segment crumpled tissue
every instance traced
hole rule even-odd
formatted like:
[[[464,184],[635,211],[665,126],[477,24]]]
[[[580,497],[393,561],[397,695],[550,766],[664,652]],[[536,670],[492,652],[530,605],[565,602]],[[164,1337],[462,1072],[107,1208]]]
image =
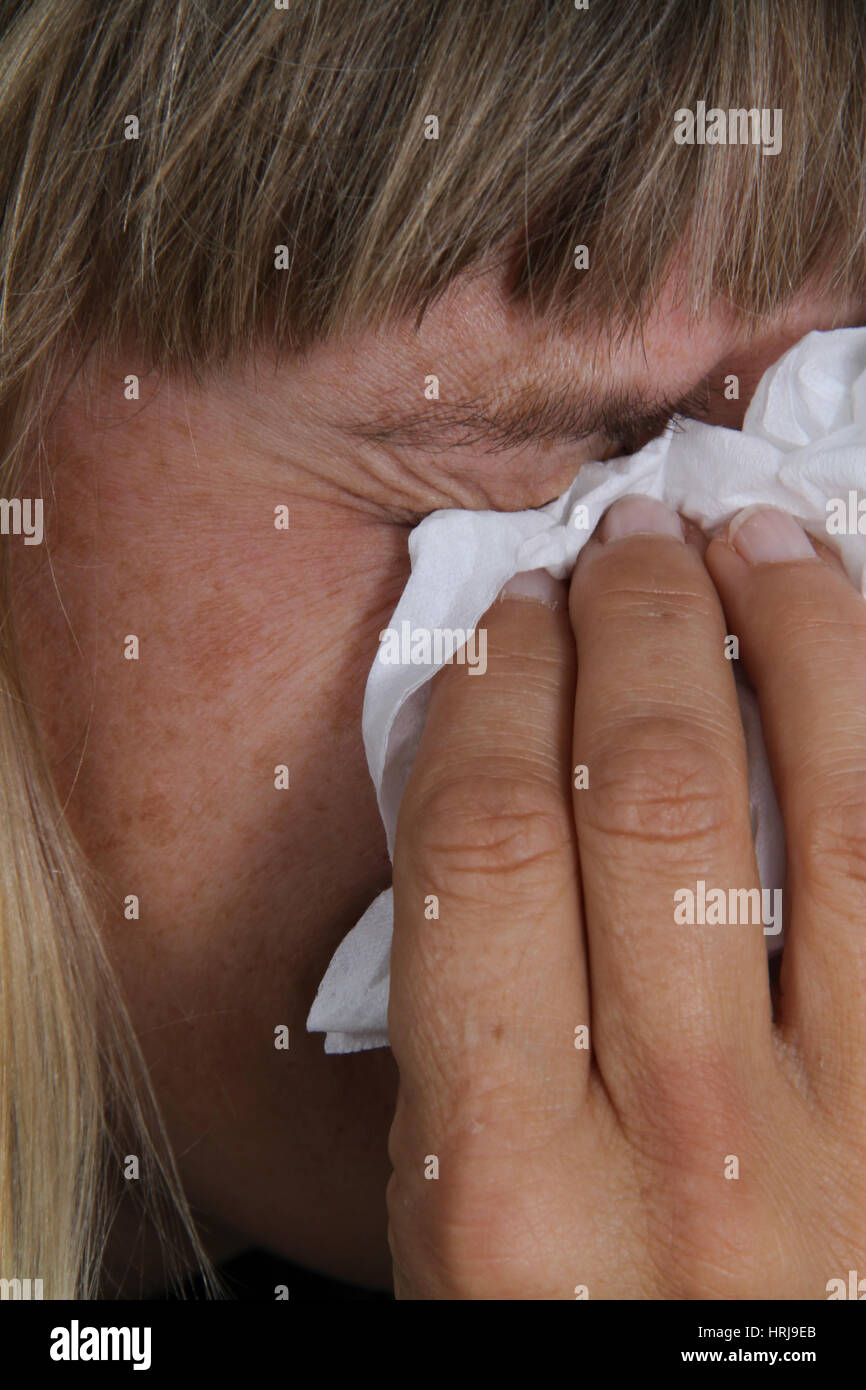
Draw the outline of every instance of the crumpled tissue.
[[[427,516],[409,535],[411,574],[388,626],[400,634],[406,621],[412,630],[472,629],[513,574],[544,567],[556,578],[566,578],[604,511],[621,495],[637,493],[661,499],[709,533],[746,507],[761,504],[780,506],[799,518],[811,534],[836,550],[852,580],[866,597],[866,490],[866,433],[866,328],[809,333],[765,373],[746,412],[742,431],[681,420],[636,454],[603,463],[585,463],[564,495],[539,509],[517,512],[443,510]],[[343,1053],[388,1046],[387,1018],[393,902],[390,888],[377,897],[337,949],[322,980],[306,1023],[309,1032],[325,1032],[325,1052]],[[378,649],[366,684],[362,736],[392,859],[399,806],[424,725],[432,675],[452,652],[447,645],[426,664],[385,664]],[[784,833],[765,754],[756,699],[745,681],[737,680],[749,762],[752,825],[762,886],[771,889],[783,887],[785,867]],[[847,532],[830,519],[830,503],[848,517]],[[858,503],[862,500],[862,535],[857,527]],[[771,950],[779,938],[766,936]]]

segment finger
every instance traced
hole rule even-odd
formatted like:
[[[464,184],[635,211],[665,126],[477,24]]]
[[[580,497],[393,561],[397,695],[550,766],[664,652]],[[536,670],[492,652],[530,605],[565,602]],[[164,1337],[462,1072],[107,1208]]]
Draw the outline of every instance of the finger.
[[[654,1092],[687,1069],[706,1080],[710,1067],[751,1071],[760,1049],[770,1058],[771,1012],[758,876],[751,831],[745,744],[730,662],[725,659],[725,629],[720,602],[698,553],[683,541],[679,519],[658,502],[628,497],[613,507],[580,557],[572,579],[570,603],[579,661],[573,761],[587,765],[588,786],[574,795],[592,984],[594,1045],[604,1080],[632,1094],[654,1072]]]
[[[781,962],[779,1021],[784,1032],[795,1031],[800,1052],[825,1083],[833,1073],[842,1082],[864,1077],[866,1040],[866,606],[845,575],[819,559],[800,525],[782,512],[767,509],[733,520],[729,543],[715,539],[707,551],[707,565],[723,601],[731,630],[739,636],[742,655],[759,699],[764,735],[785,826],[787,852],[790,925]]]
[[[546,577],[560,606],[510,598],[496,603],[480,622],[487,641],[487,672],[475,678],[457,664],[436,675],[422,740],[400,809],[394,856],[395,929],[391,967],[390,1040],[400,1070],[402,1106],[416,1104],[439,1130],[471,1121],[489,1130],[498,1118],[523,1117],[524,1139],[575,1110],[581,1066],[588,1073],[588,1053],[574,1047],[575,1027],[588,1023],[588,999],[580,929],[580,891],[569,783],[575,660],[565,586]]]

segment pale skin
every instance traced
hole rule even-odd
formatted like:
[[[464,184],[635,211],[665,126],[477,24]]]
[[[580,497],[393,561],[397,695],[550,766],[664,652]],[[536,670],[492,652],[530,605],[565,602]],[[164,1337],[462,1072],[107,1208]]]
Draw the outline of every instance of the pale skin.
[[[305,363],[238,363],[197,388],[150,379],[132,349],[71,388],[46,441],[46,546],[15,551],[16,618],[33,698],[68,821],[118,906],[104,933],[162,1105],[185,1185],[215,1256],[256,1243],[335,1276],[386,1287],[392,1278],[385,1193],[399,1073],[389,1050],[329,1058],[303,1022],[333,949],[392,875],[359,732],[369,663],[407,577],[410,526],[436,507],[526,509],[559,495],[583,460],[617,452],[604,438],[490,454],[479,448],[432,451],[362,443],[334,423],[422,404],[425,374],[438,372],[442,394],[492,387],[504,395],[529,372],[552,381],[584,380],[596,392],[618,381],[676,395],[707,375],[714,384],[708,419],[736,427],[761,371],[808,330],[864,322],[863,307],[814,292],[768,323],[745,328],[720,307],[694,325],[663,295],[642,336],[607,350],[585,335],[559,336],[505,305],[490,278],[456,286],[415,331],[408,324],[318,348]],[[658,625],[633,617],[622,641],[598,641],[600,623],[617,622],[615,591],[651,559],[656,581],[679,594],[665,640],[679,653],[680,695],[668,679],[671,784],[657,846],[613,833],[616,804],[639,825],[641,801],[639,707],[621,711],[632,754],[618,768],[624,796],[572,804],[569,789],[575,644],[566,610],[504,602],[489,619],[497,673],[480,684],[490,705],[465,706],[467,684],[439,680],[430,722],[455,700],[454,737],[470,741],[478,778],[441,793],[451,818],[483,803],[486,821],[477,823],[479,884],[441,889],[450,910],[431,937],[412,916],[413,894],[455,867],[448,837],[412,811],[448,779],[449,739],[426,740],[403,820],[395,873],[400,900],[391,1023],[402,1080],[392,1144],[391,1228],[401,1293],[416,1297],[572,1297],[576,1283],[611,1296],[733,1296],[779,1265],[787,1296],[822,1296],[817,1284],[865,1252],[856,1156],[863,1149],[862,958],[853,913],[863,907],[856,835],[829,855],[854,869],[832,899],[833,937],[821,933],[811,866],[799,910],[812,929],[790,959],[825,962],[808,999],[790,985],[796,1016],[772,1042],[760,938],[720,937],[702,951],[679,939],[646,953],[629,947],[636,907],[668,892],[680,796],[719,806],[692,848],[744,887],[751,883],[729,671],[693,665],[723,631],[717,584],[764,677],[761,631],[773,633],[780,681],[798,687],[798,718],[819,729],[831,702],[861,768],[865,738],[853,688],[866,667],[860,598],[824,560],[741,572],[721,542],[707,554],[658,537],[624,541],[578,568],[570,595],[581,668],[577,718],[585,724],[624,685],[658,705],[643,645],[659,640]],[[797,680],[807,652],[779,618],[779,599],[794,583],[807,620],[820,619],[821,690]],[[852,814],[855,763],[813,733],[813,785],[849,788]],[[684,772],[699,711],[702,690],[720,752]],[[792,759],[783,692],[774,694],[772,749],[782,770]],[[529,838],[496,830],[501,804],[541,812]],[[788,1208],[802,1210],[786,1246],[768,1192],[781,1172]],[[532,954],[521,956],[525,927],[504,909],[507,881],[533,914]],[[482,949],[462,892],[496,922],[496,950]],[[574,1025],[591,1020],[597,1063],[571,1046]],[[539,853],[564,886],[554,910],[538,874]],[[521,715],[499,721],[494,749],[484,725],[498,699]],[[577,906],[578,843],[582,881],[598,884],[583,924]],[[667,1035],[672,988],[693,1004]],[[671,1230],[671,1196],[693,1183],[680,1225]],[[731,371],[741,376],[740,402],[724,402],[719,382]],[[422,1158],[434,1151],[443,1163],[439,1183],[424,1182]],[[785,801],[786,818],[807,813],[799,781]],[[723,1181],[722,1158],[740,1153],[741,1181]],[[815,1175],[833,1165],[836,1193],[822,1198]],[[141,373],[141,401],[124,400],[123,379]],[[290,765],[290,791],[274,790],[274,766]],[[127,893],[141,898],[140,921],[122,917]],[[128,633],[140,637],[140,661],[122,659]],[[290,531],[273,528],[276,505],[290,506]],[[278,1024],[292,1029],[288,1053],[272,1046]],[[667,1274],[661,1254],[673,1236],[679,1263]],[[539,1111],[536,1068],[552,1078]],[[761,1234],[745,1251],[746,1209]],[[493,756],[515,776],[489,779]],[[524,690],[528,661],[544,678]],[[583,942],[593,951],[589,998]]]

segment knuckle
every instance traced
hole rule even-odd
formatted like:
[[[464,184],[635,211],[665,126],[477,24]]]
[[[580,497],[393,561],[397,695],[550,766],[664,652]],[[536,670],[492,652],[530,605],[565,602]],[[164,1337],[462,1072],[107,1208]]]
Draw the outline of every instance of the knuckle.
[[[397,1145],[399,1152],[386,1191],[390,1244],[395,1265],[403,1270],[415,1297],[486,1299],[513,1296],[517,1252],[531,1252],[538,1205],[533,1181],[525,1175],[523,1163],[517,1165],[490,1148],[483,1137],[458,1128],[434,1144],[441,1165],[434,1180],[426,1179],[423,1166],[431,1160],[421,1145]]]
[[[664,1255],[658,1266],[660,1280],[669,1299],[689,1301],[754,1299],[767,1295],[767,1271],[778,1266],[784,1236],[770,1219],[772,1207],[762,1193],[751,1188],[739,1193],[736,1201],[719,1201],[719,1179],[714,1177],[704,1182],[683,1179],[676,1204],[668,1203],[650,1218],[654,1248]],[[740,1184],[731,1181],[728,1186],[736,1189]]]
[[[395,1267],[402,1271],[405,1289],[412,1297],[472,1297],[474,1280],[472,1272],[479,1241],[483,1241],[484,1222],[478,1199],[464,1177],[468,1166],[455,1162],[453,1152],[445,1152],[441,1143],[435,1143],[436,1155],[427,1152],[418,1132],[412,1136],[404,1132],[388,1146],[393,1169],[385,1191],[389,1242]],[[424,1175],[433,1158],[442,1162],[442,1172],[429,1179]]]
[[[581,831],[587,828],[606,838],[663,843],[672,849],[680,845],[685,856],[693,854],[696,846],[730,830],[740,792],[732,763],[710,749],[705,729],[676,718],[654,716],[632,721],[612,732],[591,759],[589,787],[578,803]]]
[[[414,795],[408,806],[401,807],[398,831],[404,853],[409,845],[416,863],[420,859],[456,879],[500,877],[528,879],[530,885],[542,879],[550,862],[571,842],[571,812],[564,797],[554,785],[524,772],[514,777],[467,771]]]

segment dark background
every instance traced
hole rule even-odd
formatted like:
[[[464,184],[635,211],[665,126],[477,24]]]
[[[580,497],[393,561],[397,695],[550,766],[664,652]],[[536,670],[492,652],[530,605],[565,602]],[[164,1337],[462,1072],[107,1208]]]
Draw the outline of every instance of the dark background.
[[[290,1301],[355,1300],[394,1301],[392,1292],[371,1290],[325,1277],[260,1249],[250,1249],[218,1266],[218,1273],[225,1283],[231,1298],[242,1301],[261,1301],[273,1303],[275,1285],[287,1285]],[[161,1296],[164,1300],[201,1299],[206,1297],[200,1278],[187,1280],[180,1293],[169,1292]]]

